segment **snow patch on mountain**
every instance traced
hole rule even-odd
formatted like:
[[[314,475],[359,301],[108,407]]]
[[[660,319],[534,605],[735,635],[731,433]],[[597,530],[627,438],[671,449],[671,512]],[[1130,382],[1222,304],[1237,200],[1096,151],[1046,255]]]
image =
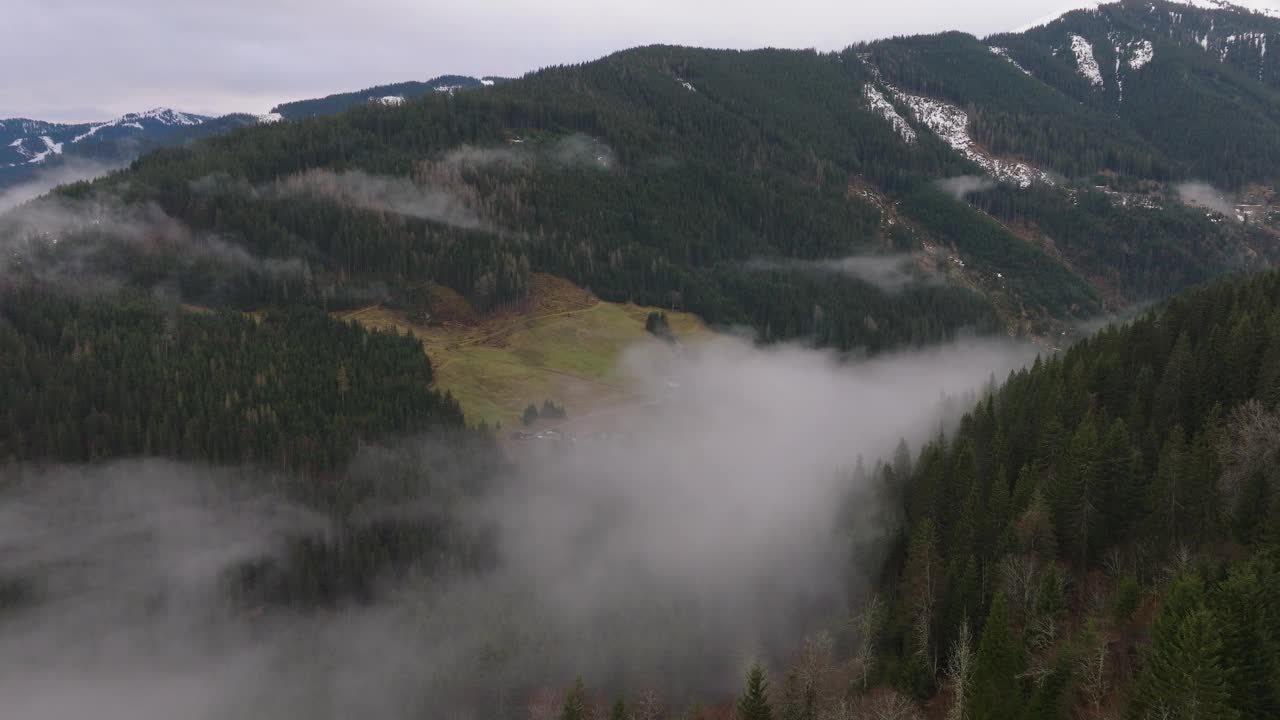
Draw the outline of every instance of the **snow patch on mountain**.
[[[1054,184],[1052,178],[1046,173],[1025,163],[1004,160],[992,157],[980,148],[968,134],[969,115],[959,107],[937,100],[895,91],[898,98],[910,107],[916,118],[955,150],[999,180],[1012,183],[1025,188],[1035,183]]]
[[[1010,55],[1007,49],[993,46],[989,48],[990,52],[1004,59],[1013,65],[1017,69],[1024,74],[1030,77],[1034,76]]]
[[[88,130],[72,138],[70,142],[73,144],[78,143],[93,136],[103,129],[114,127],[129,127],[137,129],[144,129],[142,120],[150,120],[160,125],[167,126],[192,126],[202,124],[207,119],[197,116],[193,116],[166,108],[156,108],[142,113],[131,113],[107,122],[91,125]]]
[[[894,130],[909,144],[916,142],[917,136],[915,131],[907,120],[901,116],[891,102],[871,83],[867,83],[864,87],[863,94],[872,110],[888,120]]]
[[[405,102],[405,98],[401,96],[385,96],[377,99],[377,103],[386,106],[397,106],[401,105]],[[445,92],[440,87],[436,87],[436,91],[441,92]],[[446,90],[451,94],[452,94],[452,90]],[[451,86],[449,87],[456,88],[460,86]]]
[[[685,80],[678,77],[674,79],[682,86],[689,91],[693,92],[697,92],[696,88],[692,84]]]
[[[1099,66],[1095,58],[1092,45],[1084,37],[1074,34],[1070,34],[1071,48],[1076,58],[1078,71],[1095,87],[1101,87],[1104,83]]]
[[[143,120],[153,120],[162,125],[171,126],[193,126],[203,124],[207,118],[187,114],[167,108],[156,108],[145,112],[126,114],[119,120],[125,122],[137,122]]]
[[[38,152],[31,156],[29,163],[38,163],[44,161],[50,154],[57,155],[62,154],[63,148],[63,143],[54,142],[48,135],[39,137],[45,146],[45,150]]]
[[[1117,89],[1118,101],[1124,103],[1124,86],[1127,73],[1123,71],[1126,66],[1132,71],[1137,71],[1151,62],[1154,57],[1154,49],[1152,43],[1148,40],[1143,39],[1139,40],[1127,39],[1119,32],[1111,32],[1108,37],[1112,44],[1115,61],[1114,74]]]
[[[1148,40],[1143,40],[1139,44],[1129,59],[1128,64],[1132,70],[1138,70],[1151,62],[1154,58],[1154,49],[1152,43]]]
[[[998,179],[1026,188],[1036,182],[1053,185],[1053,180],[1047,173],[1024,163],[995,158],[980,149],[968,134],[969,115],[959,107],[928,98],[902,93],[899,98],[908,105],[915,116],[954,149]]]
[[[895,100],[908,106],[918,121],[927,127],[955,150],[999,180],[1012,183],[1024,188],[1036,183],[1055,184],[1051,176],[1043,171],[1021,162],[1005,160],[993,157],[979,146],[968,134],[968,114],[960,108],[945,102],[910,94],[884,81],[878,69],[869,60],[868,56],[860,55],[860,59],[870,72],[875,82],[881,84]],[[907,142],[915,142],[916,133],[883,94],[872,83],[864,85],[864,95],[872,110],[885,117]]]

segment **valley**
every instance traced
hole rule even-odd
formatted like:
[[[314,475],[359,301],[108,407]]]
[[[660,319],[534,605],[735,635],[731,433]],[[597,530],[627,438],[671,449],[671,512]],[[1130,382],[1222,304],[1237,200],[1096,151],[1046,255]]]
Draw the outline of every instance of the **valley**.
[[[348,720],[1271,720],[1280,714],[1280,15],[1212,0],[1095,2],[1010,33],[1032,3],[922,3],[929,8],[746,4],[671,12],[635,2],[618,18],[550,1],[534,6],[311,3],[303,15],[266,4],[99,13],[86,34],[73,0],[32,9],[12,41],[57,81],[10,80],[61,116],[158,96],[220,108],[197,114],[159,108],[90,124],[0,120],[0,695],[4,720]],[[159,21],[186,41],[160,65],[130,53],[168,43]],[[93,62],[60,63],[52,48],[100,48]],[[770,42],[749,44],[733,34],[755,26]],[[474,67],[475,77],[419,68]],[[270,113],[225,113],[243,101]]]

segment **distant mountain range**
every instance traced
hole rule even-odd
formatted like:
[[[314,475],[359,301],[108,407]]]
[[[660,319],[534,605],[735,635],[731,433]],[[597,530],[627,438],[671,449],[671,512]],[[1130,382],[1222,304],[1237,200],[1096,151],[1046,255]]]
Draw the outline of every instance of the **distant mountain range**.
[[[205,137],[256,124],[336,113],[362,103],[396,104],[434,92],[453,92],[459,89],[481,87],[501,82],[502,78],[445,75],[423,82],[415,81],[379,86],[355,92],[336,94],[322,98],[290,102],[278,106],[266,115],[238,113],[215,117],[186,113],[168,108],[157,108],[144,112],[130,113],[109,121],[78,123],[58,123],[22,118],[0,119],[0,190],[29,181],[43,173],[51,173],[64,166],[84,167],[89,175],[95,170],[121,166],[149,150],[182,144]]]
[[[43,172],[49,172],[65,165],[106,168],[123,165],[139,155],[154,148],[179,144],[240,127],[254,124],[258,121],[253,115],[241,114],[213,117],[185,113],[166,108],[157,108],[146,112],[130,113],[109,121],[72,124],[48,122],[22,118],[0,120],[0,190],[32,179]]]

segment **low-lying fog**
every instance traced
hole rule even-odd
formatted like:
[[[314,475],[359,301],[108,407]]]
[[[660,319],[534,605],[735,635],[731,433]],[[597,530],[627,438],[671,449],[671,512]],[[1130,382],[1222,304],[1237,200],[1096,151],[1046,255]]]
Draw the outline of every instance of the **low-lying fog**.
[[[563,688],[580,673],[591,687],[714,697],[734,690],[752,657],[786,657],[810,634],[838,624],[866,588],[868,575],[850,571],[854,549],[873,547],[891,510],[879,505],[875,489],[853,487],[858,459],[890,458],[901,437],[916,451],[964,406],[942,398],[966,396],[1032,359],[1032,348],[978,339],[845,365],[828,353],[794,347],[759,348],[741,339],[724,338],[686,350],[650,342],[628,352],[623,365],[644,397],[618,433],[527,454],[491,492],[464,506],[466,526],[492,530],[498,561],[487,571],[402,579],[381,589],[374,600],[308,612],[233,604],[225,579],[235,565],[277,552],[292,534],[331,532],[330,519],[284,499],[253,473],[193,467],[159,460],[128,461],[90,468],[10,468],[0,473],[0,609],[0,671],[5,720],[124,719],[514,717],[533,688]],[[430,513],[431,496],[406,506]]]

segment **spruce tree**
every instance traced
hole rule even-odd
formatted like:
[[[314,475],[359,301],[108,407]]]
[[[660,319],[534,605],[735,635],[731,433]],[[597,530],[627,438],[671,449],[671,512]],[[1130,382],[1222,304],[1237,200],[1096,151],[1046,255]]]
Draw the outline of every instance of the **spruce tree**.
[[[758,663],[753,665],[748,674],[744,693],[739,699],[737,705],[739,720],[772,720],[773,716],[768,700],[768,683],[764,668]]]
[[[1207,608],[1200,606],[1193,610],[1144,649],[1143,668],[1136,681],[1136,697],[1149,716],[1179,718],[1190,720],[1238,720],[1239,714],[1231,705],[1230,689],[1228,685],[1229,671],[1223,667],[1223,645],[1219,621]]]
[[[589,720],[589,713],[585,688],[581,675],[576,679],[574,687],[568,691],[560,716],[560,720]]]
[[[1022,683],[1019,677],[1023,671],[1023,658],[1019,642],[1010,629],[1004,594],[998,594],[993,601],[983,629],[972,678],[971,718],[986,720],[1020,720],[1023,703]]]

